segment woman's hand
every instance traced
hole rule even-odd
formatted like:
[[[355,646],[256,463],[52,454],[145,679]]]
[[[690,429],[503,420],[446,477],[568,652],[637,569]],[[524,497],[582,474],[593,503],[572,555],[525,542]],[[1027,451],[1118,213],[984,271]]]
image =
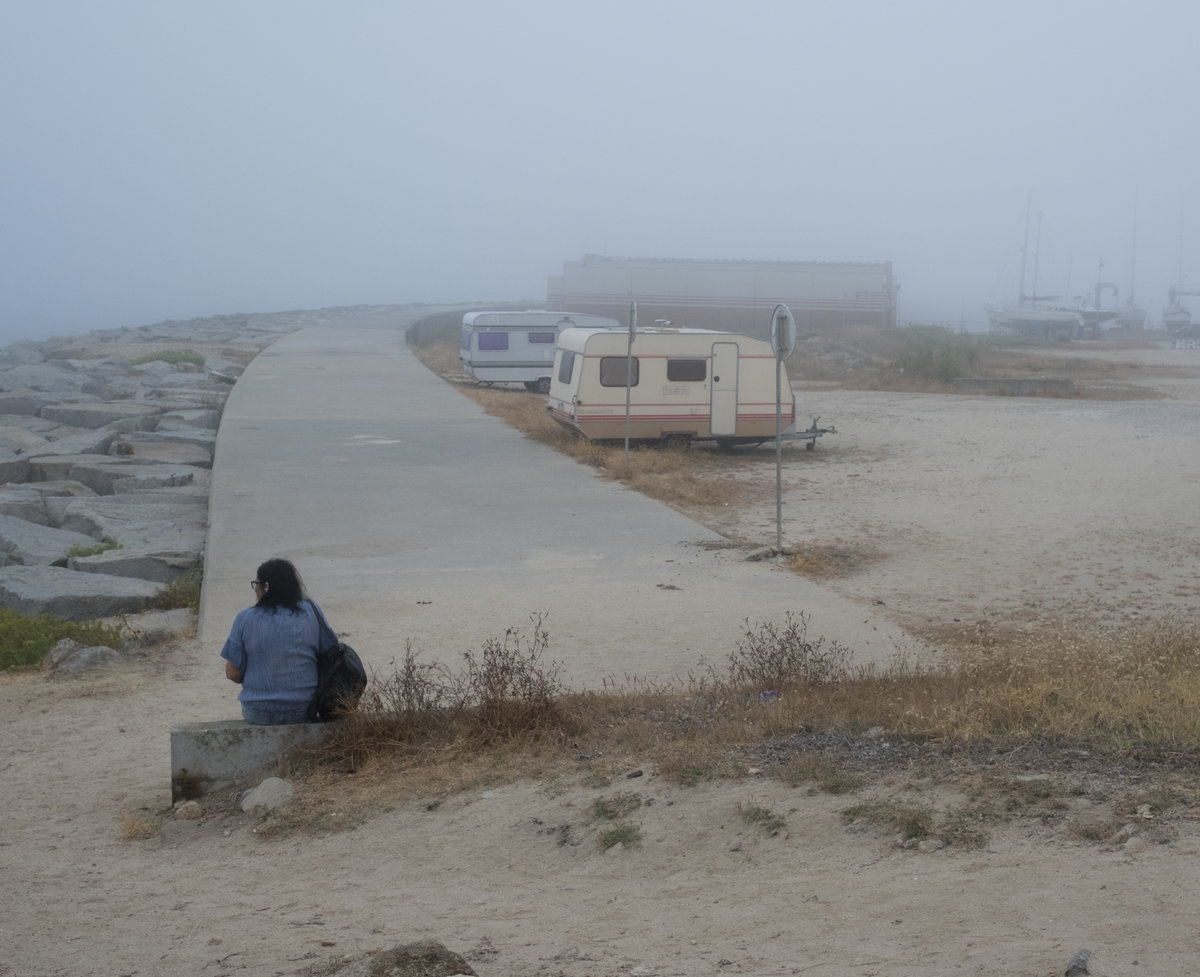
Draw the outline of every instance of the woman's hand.
[[[225,672],[227,679],[238,684],[242,684],[243,680],[243,673],[235,667],[228,659],[225,664]]]

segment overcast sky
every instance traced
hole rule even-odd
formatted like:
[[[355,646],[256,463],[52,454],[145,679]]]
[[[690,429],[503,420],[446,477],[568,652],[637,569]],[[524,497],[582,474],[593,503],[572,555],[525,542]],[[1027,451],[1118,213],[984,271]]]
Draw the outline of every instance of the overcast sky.
[[[987,4],[950,0],[593,0],[395,0],[211,0],[194,4],[146,0],[6,0],[0,17],[0,342],[202,316],[359,303],[545,300],[547,277],[587,253],[636,257],[891,261],[901,286],[899,320],[984,328],[984,303],[1014,300],[1027,199],[1032,201],[1029,254],[1038,253],[1038,292],[1089,293],[1100,271],[1158,320],[1172,282],[1200,283],[1200,5],[1191,0],[998,0]]]

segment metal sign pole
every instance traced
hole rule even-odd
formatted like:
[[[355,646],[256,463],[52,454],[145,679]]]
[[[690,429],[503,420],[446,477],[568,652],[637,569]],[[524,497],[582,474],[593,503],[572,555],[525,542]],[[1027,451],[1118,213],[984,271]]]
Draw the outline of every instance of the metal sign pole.
[[[632,364],[632,346],[636,334],[637,312],[636,302],[630,302],[628,340],[627,346],[625,424],[624,457],[625,475],[628,480],[630,476],[630,457],[629,453],[630,441],[630,431]]]
[[[776,482],[777,550],[782,550],[782,442],[781,383],[783,371],[783,360],[792,352],[795,342],[795,324],[788,305],[780,303],[775,307],[772,318],[771,333],[771,342],[776,358]]]

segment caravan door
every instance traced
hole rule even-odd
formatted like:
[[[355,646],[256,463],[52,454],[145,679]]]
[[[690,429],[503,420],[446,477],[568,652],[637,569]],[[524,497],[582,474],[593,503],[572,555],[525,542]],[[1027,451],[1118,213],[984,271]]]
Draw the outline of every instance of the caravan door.
[[[713,436],[730,436],[736,434],[738,391],[738,344],[731,342],[719,342],[712,345],[710,396],[710,429]]]

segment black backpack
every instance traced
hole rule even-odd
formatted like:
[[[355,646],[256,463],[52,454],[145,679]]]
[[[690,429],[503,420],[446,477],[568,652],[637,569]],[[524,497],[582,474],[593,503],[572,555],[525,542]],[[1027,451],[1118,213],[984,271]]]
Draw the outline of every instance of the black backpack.
[[[307,711],[307,721],[312,722],[326,722],[336,719],[355,708],[367,684],[367,674],[359,657],[352,647],[338,640],[315,603],[310,603],[318,618],[320,627],[317,658],[318,684]]]

